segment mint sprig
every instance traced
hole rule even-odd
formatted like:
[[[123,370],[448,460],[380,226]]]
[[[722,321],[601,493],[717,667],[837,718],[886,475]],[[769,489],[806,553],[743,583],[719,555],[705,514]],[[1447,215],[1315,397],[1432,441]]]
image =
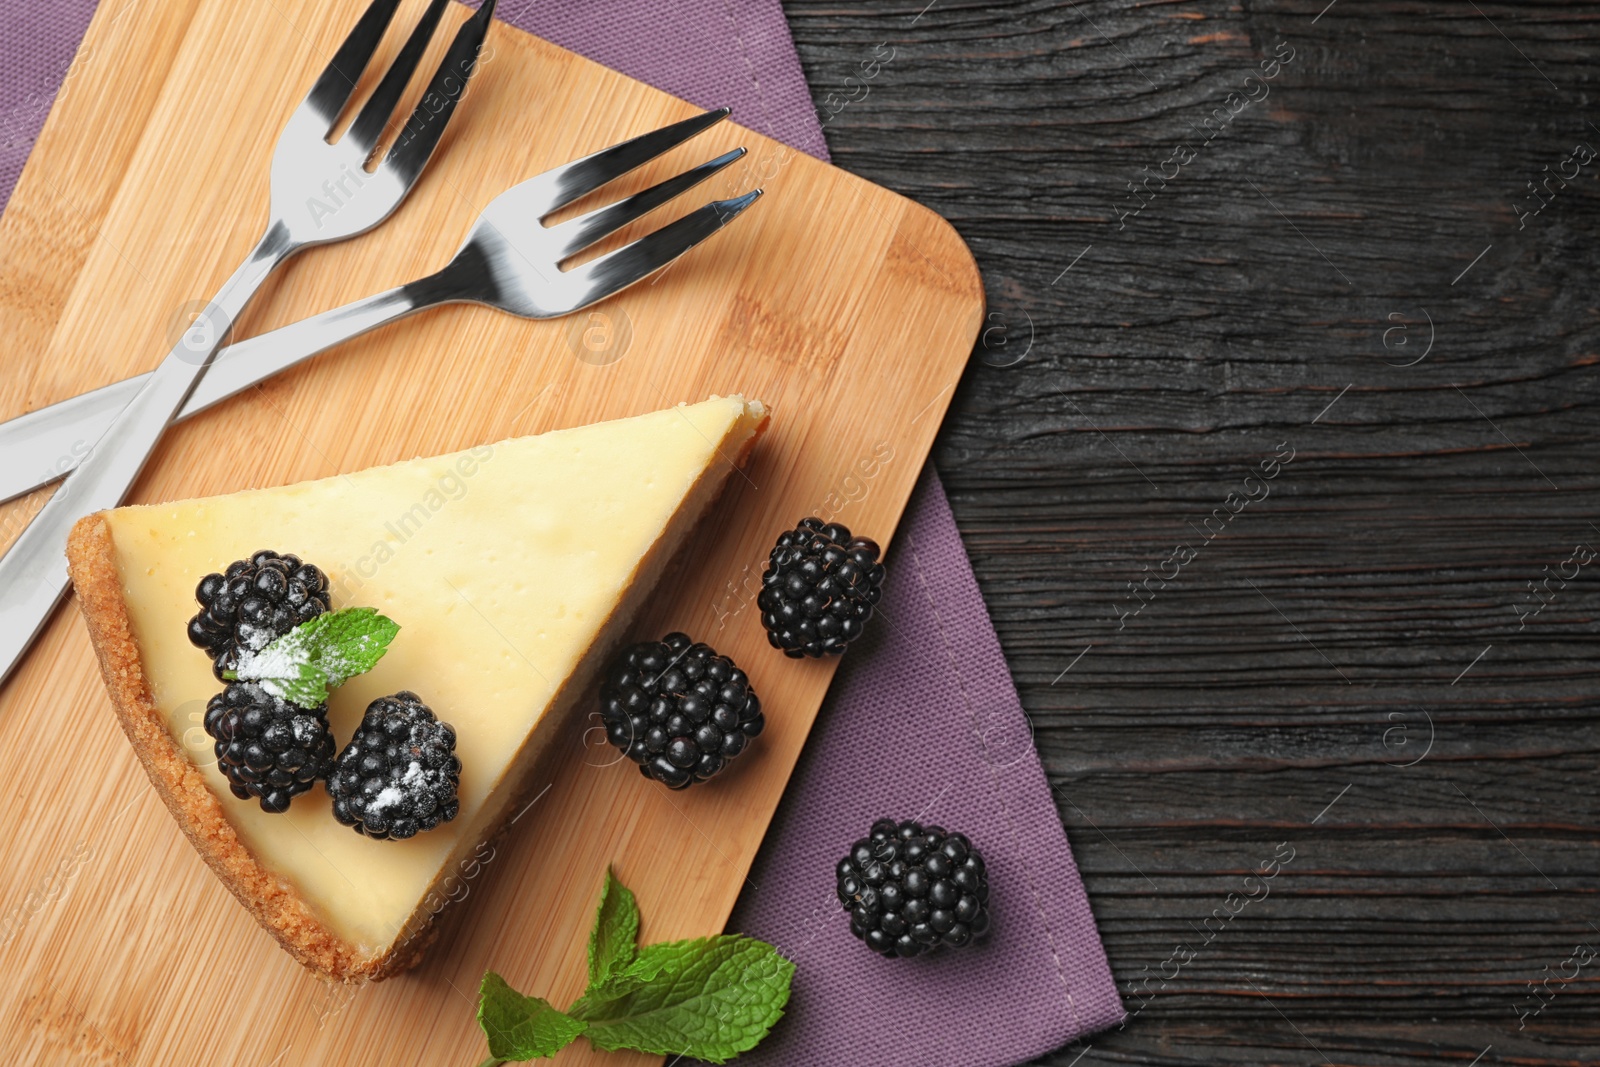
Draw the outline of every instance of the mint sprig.
[[[795,965],[767,943],[735,934],[637,947],[638,909],[632,893],[608,870],[589,943],[588,989],[563,1013],[538,997],[524,997],[493,972],[486,974],[481,988],[478,1018],[488,1040],[491,1057],[484,1066],[551,1056],[581,1034],[598,1050],[628,1049],[686,1057],[720,1064],[758,1044],[781,1016],[789,995]]]
[[[272,695],[302,707],[315,708],[325,703],[329,692],[351,678],[371,670],[381,658],[400,628],[395,622],[371,608],[350,608],[322,614],[301,624],[258,651],[244,653],[235,669],[223,673],[228,681],[254,681]]]

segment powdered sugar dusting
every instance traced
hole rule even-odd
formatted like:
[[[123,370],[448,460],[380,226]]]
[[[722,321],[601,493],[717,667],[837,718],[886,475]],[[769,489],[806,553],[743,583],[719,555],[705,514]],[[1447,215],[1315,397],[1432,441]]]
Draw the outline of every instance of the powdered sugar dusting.
[[[304,642],[276,641],[264,648],[244,653],[239,659],[236,669],[237,676],[242,679],[271,679],[297,677],[305,666],[311,663],[310,649]]]
[[[367,803],[366,810],[371,811],[382,811],[402,801],[404,795],[399,787],[391,785],[381,790],[374,798]]]
[[[254,652],[259,652],[280,636],[272,628],[242,622],[237,625],[236,633],[247,648]]]

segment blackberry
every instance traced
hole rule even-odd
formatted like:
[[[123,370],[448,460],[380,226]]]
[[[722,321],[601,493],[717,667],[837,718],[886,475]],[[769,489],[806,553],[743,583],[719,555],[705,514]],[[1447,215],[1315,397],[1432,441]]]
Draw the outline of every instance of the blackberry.
[[[749,740],[760,734],[764,726],[760,702],[743,671],[703,643],[695,643],[685,634],[673,632],[661,640],[634,644],[619,655],[607,670],[600,691],[601,714],[611,743],[639,765],[642,774],[676,790],[713,777],[742,752]]]
[[[454,753],[456,734],[450,724],[441,722],[415,693],[404,691],[372,701],[348,745],[340,752],[326,783],[337,821],[375,839],[405,839],[454,819],[459,811],[458,789],[461,763]]]
[[[873,824],[869,837],[858,840],[837,868],[837,897],[851,916],[850,931],[875,951],[889,958],[917,956],[942,944],[960,948],[989,928],[987,877],[982,857],[962,833],[947,833],[943,828],[884,819]]]
[[[327,575],[314,565],[303,563],[297,556],[264,550],[229,565],[223,574],[207,574],[196,587],[196,598],[202,609],[190,619],[187,629],[189,640],[212,657],[215,676],[223,681],[223,672],[235,668],[242,652],[257,652],[298,625],[331,609]]]
[[[770,644],[792,658],[842,653],[849,643],[860,636],[879,599],[886,569],[878,561],[879,545],[867,538],[854,538],[846,526],[806,517],[795,529],[782,534],[771,552],[757,601]]]
[[[212,739],[219,769],[224,773],[235,796],[241,799],[258,798],[262,810],[278,814],[287,810],[293,798],[310,790],[317,779],[327,776],[333,762],[334,742],[326,716],[326,706],[307,709],[273,696],[254,683],[232,683],[209,700],[203,726]]]

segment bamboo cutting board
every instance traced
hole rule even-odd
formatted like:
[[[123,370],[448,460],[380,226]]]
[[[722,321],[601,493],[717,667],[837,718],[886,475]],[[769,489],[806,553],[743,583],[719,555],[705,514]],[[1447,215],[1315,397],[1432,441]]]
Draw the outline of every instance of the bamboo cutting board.
[[[609,759],[584,721],[570,723],[570,750],[553,783],[459,890],[469,900],[445,913],[440,941],[416,971],[370,987],[332,987],[300,969],[239,907],[180,835],[118,730],[75,609],[64,607],[0,696],[0,1048],[5,1062],[475,1064],[485,1053],[473,1016],[477,982],[487,967],[561,1006],[581,991],[588,924],[607,863],[639,894],[646,942],[721,931],[815,716],[836,662],[791,662],[767,647],[752,596],[774,535],[806,514],[821,513],[888,541],[979,329],[983,296],[971,257],[951,228],[919,205],[727,123],[617,187],[628,192],[740,143],[751,156],[677,205],[618,237],[624,241],[706,200],[762,185],[768,195],[735,225],[655,279],[573,319],[535,323],[468,306],[434,311],[344,345],[173,430],[132,495],[140,503],[280,484],[740,391],[772,407],[771,431],[703,529],[703,549],[664,581],[635,631],[653,636],[679,627],[725,651],[748,670],[767,710],[767,733],[727,774],[708,786],[673,795]],[[110,0],[100,8],[0,227],[0,327],[9,342],[0,417],[9,417],[152,366],[252,243],[267,210],[266,166],[278,129],[364,5],[361,0]],[[558,163],[695,112],[692,106],[502,24],[492,28],[482,65],[432,167],[399,213],[371,235],[301,255],[268,284],[238,328],[245,337],[411,278],[444,263],[484,204],[504,188]],[[0,508],[0,543],[9,544],[45,494]],[[423,4],[405,3],[374,67],[380,71]],[[591,1054],[580,1040],[561,1062],[650,1062],[648,1057]],[[430,71],[449,34],[441,34],[423,68]]]

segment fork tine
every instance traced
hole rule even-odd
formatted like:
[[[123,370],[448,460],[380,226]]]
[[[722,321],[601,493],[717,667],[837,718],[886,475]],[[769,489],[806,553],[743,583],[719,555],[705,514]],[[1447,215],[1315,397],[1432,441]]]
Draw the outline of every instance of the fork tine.
[[[578,300],[562,311],[569,313],[609,296],[661,269],[727,225],[762,195],[762,190],[757,189],[736,198],[711,202],[667,226],[600,258],[576,268],[566,275],[581,289]]]
[[[349,98],[382,38],[399,4],[399,0],[373,0],[310,89],[302,106],[314,109],[330,130]]]
[[[409,81],[414,73],[450,0],[432,0],[346,134],[364,154],[369,155],[374,151]]]
[[[611,233],[672,200],[744,156],[747,149],[739,147],[629,197],[551,228],[551,234],[560,244],[557,259],[564,259],[576,254]]]
[[[477,59],[493,16],[497,0],[485,0],[478,12],[461,26],[402,132],[394,143],[381,166],[395,169],[409,179],[427,163],[464,91],[468,80],[476,70]],[[430,100],[441,102],[434,110],[427,105]]]
[[[732,112],[725,106],[649,132],[548,171],[540,176],[551,187],[551,198],[544,214],[552,212],[609,183],[723,120]]]

